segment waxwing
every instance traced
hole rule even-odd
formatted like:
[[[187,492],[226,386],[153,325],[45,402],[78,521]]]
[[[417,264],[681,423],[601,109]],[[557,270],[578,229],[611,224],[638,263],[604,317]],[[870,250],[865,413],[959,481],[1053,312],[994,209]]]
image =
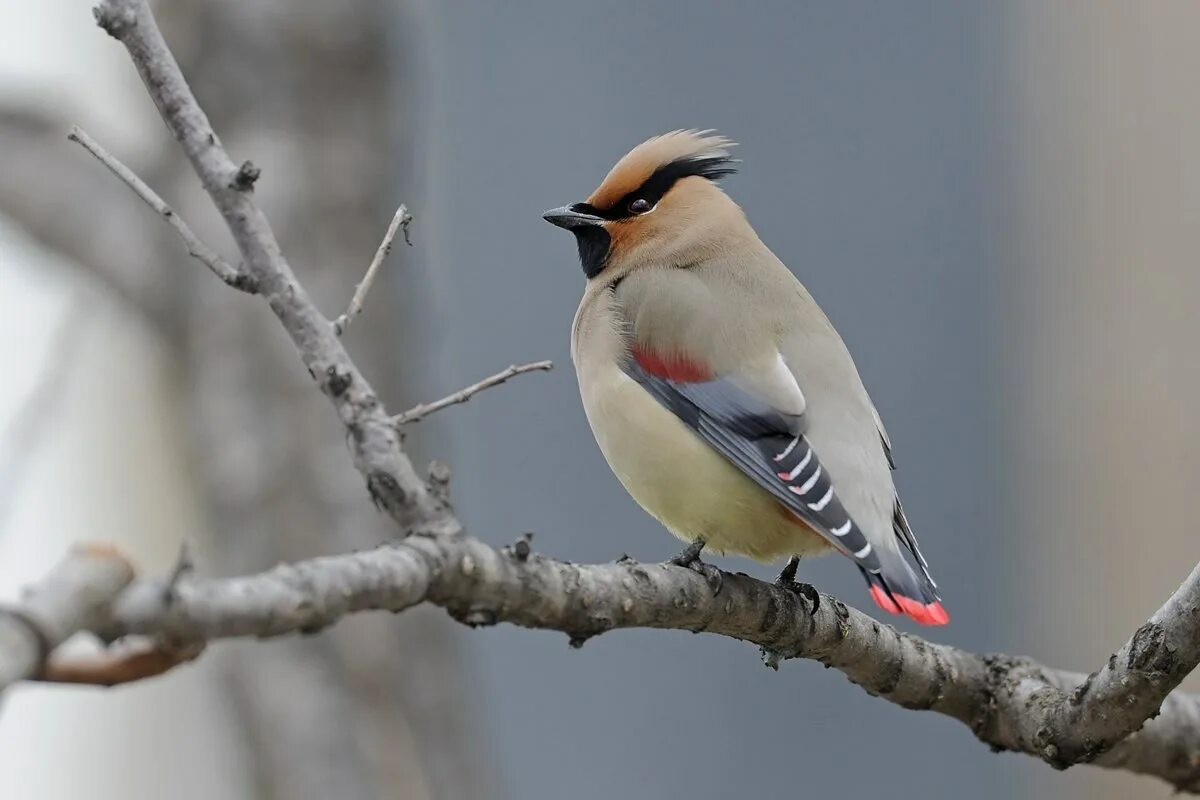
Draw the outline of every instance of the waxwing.
[[[547,211],[544,219],[574,233],[587,283],[572,329],[572,354],[587,418],[609,466],[632,497],[697,555],[702,548],[768,562],[787,556],[793,574],[797,557],[836,550],[852,560],[866,578],[872,598],[882,608],[928,625],[949,622],[892,483],[890,444],[845,344],[809,293],[754,232],[741,209],[716,183],[735,171],[727,139],[702,131],[680,130],[647,140],[622,157],[587,201]]]

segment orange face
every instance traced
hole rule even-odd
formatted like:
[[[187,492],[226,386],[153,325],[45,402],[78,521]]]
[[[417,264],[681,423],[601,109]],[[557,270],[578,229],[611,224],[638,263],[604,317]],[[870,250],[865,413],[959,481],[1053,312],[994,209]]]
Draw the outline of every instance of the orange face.
[[[637,146],[620,160],[586,201],[546,212],[544,218],[556,225],[570,230],[576,235],[581,263],[588,278],[594,278],[624,256],[657,244],[683,229],[697,217],[712,181],[734,171],[727,149],[732,143],[725,138],[694,131],[676,131],[649,140]]]

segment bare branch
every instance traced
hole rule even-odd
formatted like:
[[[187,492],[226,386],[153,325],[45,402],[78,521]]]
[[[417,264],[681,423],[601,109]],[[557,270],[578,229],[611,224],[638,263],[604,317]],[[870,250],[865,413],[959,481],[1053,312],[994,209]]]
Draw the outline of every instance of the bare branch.
[[[400,611],[426,601],[444,607],[456,620],[475,627],[503,622],[566,633],[575,645],[612,629],[641,627],[709,632],[753,643],[785,658],[810,658],[837,669],[870,693],[909,709],[937,711],[967,724],[979,739],[996,749],[1030,753],[1061,769],[1075,763],[1092,763],[1158,776],[1184,791],[1200,792],[1200,698],[1183,693],[1168,694],[1200,659],[1200,567],[1100,672],[1090,676],[1050,669],[1024,657],[977,655],[901,633],[825,594],[815,606],[808,596],[740,574],[724,573],[720,591],[714,594],[708,581],[691,570],[667,564],[640,564],[630,559],[599,565],[566,564],[515,546],[500,552],[473,538],[416,536],[375,550],[298,562],[249,577],[207,580],[184,576],[168,598],[163,581],[139,580],[122,593],[98,633],[106,639],[135,633],[166,641],[201,642],[228,636],[269,636],[316,631],[352,613],[373,609]],[[1101,708],[1108,718],[1096,723]],[[1157,719],[1145,721],[1158,708]]]
[[[428,404],[420,404],[391,418],[394,424],[400,426],[420,420],[449,406],[467,402],[476,394],[504,383],[514,377],[528,372],[553,370],[553,363],[550,359],[518,365],[511,365],[505,369],[478,382]]]
[[[1140,727],[1145,720],[1157,714],[1164,700],[1200,663],[1200,567],[1199,563],[1175,592],[1102,668],[1071,689],[1069,697],[1042,697],[1045,710],[1043,723],[1050,735],[1042,750],[1042,757],[1052,764],[1066,765],[1091,761]],[[1200,726],[1191,732],[1194,744],[1200,748],[1200,730]],[[1035,741],[1044,737],[1042,729],[1028,729]],[[1192,765],[1200,769],[1200,758]]]
[[[104,148],[78,126],[73,126],[67,138],[79,144],[90,153],[123,182],[141,199],[176,231],[185,244],[189,254],[203,263],[226,284],[241,291],[255,293],[253,281],[228,263],[217,253],[196,236],[182,218],[167,205],[165,201],[132,171]]]
[[[93,630],[100,626],[113,600],[133,579],[134,573],[130,563],[113,548],[105,545],[77,545],[42,581],[29,589],[18,605],[0,610],[0,691],[16,681],[38,677],[50,653],[71,635],[81,630]]]
[[[411,246],[408,228],[413,219],[405,205],[400,204],[362,280],[356,288],[346,312],[338,317],[333,324],[335,332],[338,336],[342,335],[356,316],[361,313],[364,301],[374,282],[377,272],[391,250],[392,244],[398,231],[403,227],[405,243]]]
[[[135,312],[170,342],[178,333],[179,317],[172,311],[167,281],[156,267],[153,247],[146,247],[144,232],[151,219],[134,197],[114,198],[109,178],[86,160],[62,157],[67,145],[58,136],[68,123],[35,111],[0,110],[0,207],[0,212],[13,219],[24,232],[66,257],[129,311]],[[95,213],[96,208],[104,208],[104,214]]]
[[[181,145],[199,179],[228,226],[252,279],[291,339],[304,366],[334,406],[347,432],[355,465],[365,479],[372,498],[406,532],[460,534],[463,529],[446,504],[431,494],[400,446],[399,434],[371,385],[346,352],[332,326],[312,302],[285,259],[267,219],[254,201],[249,170],[237,165],[223,147],[202,108],[198,104],[167,45],[145,0],[103,0],[93,11],[99,25],[125,47],[169,130]]]

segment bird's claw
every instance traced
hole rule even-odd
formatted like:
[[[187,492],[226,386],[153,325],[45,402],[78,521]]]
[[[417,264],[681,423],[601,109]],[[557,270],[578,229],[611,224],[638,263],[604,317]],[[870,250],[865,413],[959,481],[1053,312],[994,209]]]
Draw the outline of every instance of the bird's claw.
[[[705,545],[704,539],[696,539],[687,545],[680,553],[669,560],[669,563],[679,566],[691,568],[693,564],[700,560],[700,555]]]
[[[809,611],[809,617],[815,616],[820,606],[820,593],[811,584],[805,583],[794,583],[790,590],[797,593],[803,597],[808,601]]]
[[[820,594],[811,584],[798,582],[795,579],[800,561],[799,556],[791,556],[774,583],[775,587],[799,596],[806,600],[810,617],[815,615],[820,605]],[[761,646],[760,653],[764,666],[777,671],[781,662],[785,660],[785,656],[780,652]]]
[[[795,583],[795,579],[800,561],[800,557],[794,555],[790,557],[785,566],[781,571],[775,581],[775,585],[780,588],[789,588]]]
[[[712,565],[697,560],[689,567],[694,571],[703,576],[706,580],[714,596],[719,595],[723,586],[723,575],[720,569]]]
[[[700,555],[706,543],[703,539],[697,539],[689,544],[676,556],[670,559],[668,563],[690,569],[705,578],[714,595],[719,594],[723,586],[723,574],[718,568],[702,561]]]
[[[795,578],[800,561],[799,556],[792,556],[787,563],[775,581],[775,586],[798,595],[807,600],[810,615],[814,617],[820,606],[820,594],[811,584],[796,582]]]

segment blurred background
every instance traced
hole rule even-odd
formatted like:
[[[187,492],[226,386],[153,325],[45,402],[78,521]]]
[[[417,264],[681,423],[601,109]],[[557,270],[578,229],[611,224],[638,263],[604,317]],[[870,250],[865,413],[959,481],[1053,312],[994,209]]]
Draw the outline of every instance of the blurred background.
[[[522,378],[421,424],[408,439],[415,457],[450,464],[457,508],[473,534],[498,545],[532,529],[537,549],[568,560],[663,559],[678,547],[612,479],[586,427],[568,357],[568,327],[583,285],[570,238],[539,220],[542,209],[583,199],[620,155],[647,136],[678,127],[714,127],[741,142],[742,173],[725,182],[767,243],[796,271],[842,330],[892,435],[906,507],[938,578],[954,623],[923,634],[972,650],[1029,653],[1057,667],[1092,670],[1175,588],[1197,558],[1188,498],[1200,473],[1196,299],[1200,297],[1199,6],[1186,2],[829,3],[537,2],[498,4],[419,0],[177,0],[159,9],[163,30],[232,155],[264,167],[257,192],[300,276],[330,316],[341,311],[399,201],[414,210],[413,248],[397,248],[347,343],[394,411],[444,394],[513,362],[552,357],[557,371]],[[955,721],[889,706],[810,662],[765,671],[754,649],[721,638],[646,631],[612,633],[571,651],[564,636],[503,627],[471,632],[430,610],[356,618],[316,637],[216,644],[196,665],[120,690],[19,687],[3,700],[0,743],[5,798],[552,798],[788,796],[1166,798],[1166,786],[1084,767],[1060,774],[1025,756],[992,754]],[[394,534],[368,503],[335,421],[261,303],[229,291],[189,258],[167,229],[64,135],[77,122],[135,168],[219,249],[235,251],[147,99],[122,49],[94,27],[84,3],[45,0],[5,6],[0,31],[0,327],[7,364],[0,388],[0,597],[12,597],[78,539],[115,539],[146,572],[167,571],[185,540],[205,575],[255,571],[285,560],[369,546]],[[803,565],[801,576],[861,607],[867,597],[855,571],[829,558]],[[774,570],[731,558],[720,565],[768,577]]]

